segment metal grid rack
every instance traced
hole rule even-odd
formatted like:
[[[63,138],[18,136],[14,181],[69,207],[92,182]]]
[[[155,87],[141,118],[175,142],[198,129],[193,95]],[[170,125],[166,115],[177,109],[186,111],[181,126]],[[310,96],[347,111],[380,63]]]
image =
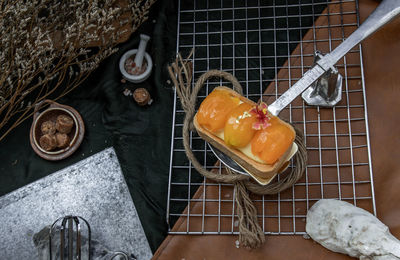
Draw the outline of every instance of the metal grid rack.
[[[245,96],[255,101],[261,98],[268,103],[272,102],[299,79],[312,65],[315,51],[330,52],[359,26],[358,4],[356,0],[327,1],[276,0],[272,1],[254,0],[241,1],[207,0],[186,1],[180,0],[177,33],[177,50],[185,56],[194,48],[193,58],[194,80],[209,69],[218,69],[230,72],[237,77],[243,88]],[[368,124],[361,47],[357,46],[338,62],[337,67],[343,78],[342,100],[333,108],[310,107],[299,97],[281,113],[280,117],[287,119],[304,132],[309,159],[305,174],[292,188],[273,196],[251,196],[258,210],[258,217],[265,234],[304,234],[307,210],[320,198],[334,198],[347,201],[376,214],[368,129]],[[170,234],[238,234],[238,224],[232,185],[214,183],[207,180],[197,173],[185,155],[182,142],[182,129],[184,112],[180,105],[179,98],[175,95],[167,212],[167,219]],[[193,131],[190,140],[193,150],[206,169],[222,170],[206,143]],[[198,104],[215,86],[228,84],[222,80],[210,81],[199,96]]]

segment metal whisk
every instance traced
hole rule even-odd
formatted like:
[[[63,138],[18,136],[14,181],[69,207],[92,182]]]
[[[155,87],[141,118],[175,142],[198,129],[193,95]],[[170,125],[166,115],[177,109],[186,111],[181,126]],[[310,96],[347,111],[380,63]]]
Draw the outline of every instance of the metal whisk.
[[[119,252],[113,252],[115,253],[111,256],[110,260],[118,260],[116,259],[125,260],[136,260],[136,257],[132,256],[134,255],[128,256],[128,254],[122,251],[117,251]]]
[[[58,219],[53,223],[50,229],[49,236],[49,246],[50,260],[54,259],[58,259],[62,260],[66,259],[71,260],[75,259],[80,260],[82,259],[82,247],[87,246],[87,257],[84,259],[90,259],[91,235],[91,231],[89,223],[83,218],[79,216],[73,216],[69,215]],[[82,238],[82,234],[83,232],[87,233],[85,241]],[[55,239],[58,233],[59,231],[59,240]],[[54,254],[53,248],[57,249]],[[58,246],[57,241],[60,241]]]

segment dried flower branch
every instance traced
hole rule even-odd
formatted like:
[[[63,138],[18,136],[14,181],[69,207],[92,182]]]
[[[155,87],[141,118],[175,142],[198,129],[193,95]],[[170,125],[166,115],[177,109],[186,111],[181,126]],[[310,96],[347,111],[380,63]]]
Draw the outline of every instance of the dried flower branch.
[[[96,69],[102,60],[116,52],[115,46],[119,43],[124,41],[147,19],[149,10],[156,0],[71,0],[63,1],[41,0],[28,1],[18,0],[12,1],[0,0],[0,65],[0,141],[13,129],[31,115],[34,105],[49,97],[57,99],[68,93],[84,81],[92,71]]]

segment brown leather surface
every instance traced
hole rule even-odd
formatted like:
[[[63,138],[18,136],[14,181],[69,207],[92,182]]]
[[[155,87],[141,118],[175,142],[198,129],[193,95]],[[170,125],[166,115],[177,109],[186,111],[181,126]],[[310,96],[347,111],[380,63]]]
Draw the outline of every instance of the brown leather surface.
[[[400,53],[400,19],[397,18],[363,43],[363,57],[369,121],[369,126],[377,212],[380,219],[387,225],[395,236],[400,237],[400,225],[398,220],[400,216],[400,209],[398,205],[400,198],[400,167],[397,161],[398,156],[395,152],[400,145],[400,139],[397,135],[400,131],[400,107],[399,103],[400,93],[400,61],[398,53]],[[254,250],[235,247],[235,242],[239,237],[230,235],[201,235],[197,236],[181,235],[169,235],[154,255],[154,259],[352,259],[347,256],[331,252],[311,240],[307,240],[300,236],[268,236],[265,243],[261,248]],[[201,218],[193,219],[188,223],[186,218],[181,217],[174,227],[174,231],[186,231],[189,225],[190,230],[213,230],[218,223],[211,218],[203,223]],[[370,0],[360,1],[360,13],[362,22],[374,9],[379,2]],[[205,192],[201,187],[193,197],[199,197],[203,196],[212,197],[218,195],[219,190],[207,188]],[[365,148],[355,151],[354,160],[364,161],[368,159]],[[355,94],[348,98],[351,105],[362,101],[363,95]],[[199,213],[203,208],[202,203],[192,203],[190,209],[192,213]],[[359,200],[356,204],[371,211],[371,200]],[[357,188],[358,195],[368,192],[369,184]],[[232,196],[232,189],[224,187],[221,191],[222,196]],[[310,153],[309,165],[314,163],[318,159],[317,155]],[[222,220],[221,230],[231,230],[230,221],[226,226]],[[360,116],[364,112],[353,109],[351,117]],[[211,213],[215,210],[215,205],[209,204],[204,208]],[[325,189],[325,196],[335,195],[335,190]],[[352,129],[355,133],[359,127],[362,132],[362,124],[353,124]],[[343,185],[342,196],[346,198],[349,191]],[[355,63],[350,55],[346,55],[348,64]],[[285,70],[281,69],[277,78],[284,78]],[[221,212],[229,211],[232,207],[225,207],[222,203]],[[358,81],[349,81],[348,86],[350,90],[353,84],[358,85]],[[323,158],[329,161],[336,158],[335,156],[327,155]],[[338,108],[336,117],[345,116]],[[307,133],[312,133],[314,127],[306,128]],[[347,173],[343,169],[341,178],[346,178]],[[313,146],[313,139],[307,141],[308,146]],[[323,119],[325,111],[321,110],[319,116]],[[360,74],[360,71],[349,71],[348,77],[351,73]],[[360,174],[359,178],[363,179],[369,177]],[[283,112],[281,117],[288,117],[287,113]],[[368,171],[361,167],[359,173]],[[303,63],[310,65],[312,59]],[[346,100],[341,100],[342,104],[346,104]],[[291,78],[297,77],[292,72]],[[327,53],[329,49],[321,49]],[[325,48],[322,44],[318,49]],[[318,37],[323,37],[323,31]],[[343,154],[342,158],[348,156],[347,154]],[[290,62],[296,63],[295,59]],[[295,120],[296,114],[292,115]],[[322,131],[325,126],[321,125]],[[334,42],[332,48],[336,47]],[[300,100],[296,100],[294,105]],[[338,125],[338,130],[342,126]]]
[[[400,146],[400,72],[400,18],[398,17],[381,30],[377,32],[370,38],[365,41],[363,45],[363,57],[365,68],[365,74],[367,101],[369,118],[372,161],[374,175],[377,215],[381,221],[388,225],[393,235],[400,239],[400,209],[399,205],[400,199],[400,169],[399,156],[397,151]],[[374,1],[361,1],[364,20],[367,13],[371,12],[374,8]]]

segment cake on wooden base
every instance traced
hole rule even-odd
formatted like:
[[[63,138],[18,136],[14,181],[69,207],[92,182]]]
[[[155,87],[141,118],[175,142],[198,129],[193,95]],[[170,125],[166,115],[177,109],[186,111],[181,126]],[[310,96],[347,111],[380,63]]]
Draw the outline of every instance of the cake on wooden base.
[[[200,137],[230,157],[235,161],[261,184],[265,185],[271,181],[278,173],[286,169],[290,159],[297,152],[297,146],[294,142],[295,136],[295,131],[291,125],[268,113],[267,107],[264,103],[258,104],[240,95],[236,92],[229,88],[223,87],[216,87],[206,98],[202,103],[194,118],[194,125]]]

